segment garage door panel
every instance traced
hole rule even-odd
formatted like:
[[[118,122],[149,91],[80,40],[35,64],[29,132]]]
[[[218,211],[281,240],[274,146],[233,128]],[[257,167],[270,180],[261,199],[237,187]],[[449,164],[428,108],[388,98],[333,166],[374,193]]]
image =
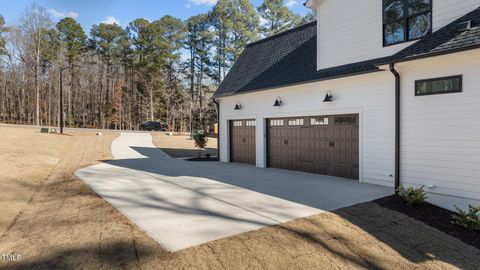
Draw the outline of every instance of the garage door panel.
[[[288,121],[294,118],[282,118],[284,125],[278,126],[274,126],[268,125],[268,158],[267,156],[268,166],[292,170],[296,170],[321,174],[338,176],[348,178],[358,179],[358,160],[359,156],[358,151],[359,142],[358,141],[358,115],[344,115],[340,116],[330,116],[314,117],[323,120],[324,125],[311,125],[310,117],[300,117],[293,120],[303,118],[303,125],[290,126]]]
[[[255,156],[256,156],[255,137],[255,126],[251,126],[251,120],[235,120],[231,121],[230,128],[231,135],[230,154],[231,162],[246,163],[255,165],[256,161]],[[250,121],[250,126],[247,126],[247,122]]]

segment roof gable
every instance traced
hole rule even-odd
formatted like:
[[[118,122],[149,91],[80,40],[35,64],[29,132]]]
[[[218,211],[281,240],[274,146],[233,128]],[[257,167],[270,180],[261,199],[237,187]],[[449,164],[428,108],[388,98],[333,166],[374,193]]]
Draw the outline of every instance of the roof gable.
[[[254,82],[264,85],[276,84],[272,77],[261,76],[267,73],[271,74],[272,67],[278,67],[285,64],[285,59],[293,52],[301,50],[306,54],[311,54],[313,50],[305,51],[302,47],[314,38],[316,39],[316,21],[294,29],[289,30],[265,39],[249,44],[244,50],[227,75],[216,92],[216,95],[222,95],[240,91],[244,92],[248,90],[258,89],[258,86],[254,86]]]

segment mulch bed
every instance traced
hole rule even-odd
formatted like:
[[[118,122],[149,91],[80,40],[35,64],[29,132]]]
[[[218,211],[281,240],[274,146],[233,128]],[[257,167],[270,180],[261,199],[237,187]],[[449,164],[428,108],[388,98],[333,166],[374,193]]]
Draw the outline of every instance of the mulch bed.
[[[202,157],[200,158],[197,157],[193,158],[185,159],[188,161],[218,161],[218,158],[216,157],[209,157],[211,158]]]
[[[376,200],[375,202],[384,207],[392,210],[400,212],[412,218],[422,222],[441,231],[462,241],[465,243],[480,249],[480,231],[468,229],[453,223],[452,216],[456,213],[451,211],[425,202],[414,206],[408,205],[404,200],[394,194],[393,196],[386,197]]]

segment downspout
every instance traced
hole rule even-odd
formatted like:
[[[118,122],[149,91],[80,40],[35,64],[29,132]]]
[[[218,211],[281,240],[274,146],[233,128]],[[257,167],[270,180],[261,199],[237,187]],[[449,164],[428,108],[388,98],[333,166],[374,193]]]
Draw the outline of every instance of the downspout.
[[[395,68],[395,64],[391,63],[389,67],[391,72],[395,77],[395,192],[397,195],[397,191],[400,185],[400,84],[400,75]]]
[[[218,161],[220,161],[220,108],[219,104],[214,97],[213,101],[216,106],[217,112],[217,153]]]

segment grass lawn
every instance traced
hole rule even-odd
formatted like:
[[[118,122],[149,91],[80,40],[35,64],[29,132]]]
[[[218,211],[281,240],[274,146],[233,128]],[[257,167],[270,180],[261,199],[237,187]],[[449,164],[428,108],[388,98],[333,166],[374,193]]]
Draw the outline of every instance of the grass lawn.
[[[21,254],[23,259],[17,262],[0,262],[0,269],[333,269],[410,269],[414,268],[429,269],[476,269],[480,263],[480,251],[456,239],[398,212],[390,210],[372,202],[253,231],[172,253],[166,251],[130,221],[97,195],[72,173],[76,170],[110,158],[110,145],[117,135],[111,132],[97,137],[93,131],[74,131],[67,136],[40,134],[37,129],[8,128],[0,126],[0,187],[2,191],[0,213],[0,254]],[[163,141],[162,137],[154,136],[154,142],[161,148],[191,150],[191,141],[185,142],[185,137],[168,137],[171,141]]]

